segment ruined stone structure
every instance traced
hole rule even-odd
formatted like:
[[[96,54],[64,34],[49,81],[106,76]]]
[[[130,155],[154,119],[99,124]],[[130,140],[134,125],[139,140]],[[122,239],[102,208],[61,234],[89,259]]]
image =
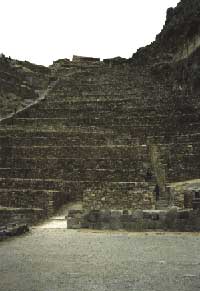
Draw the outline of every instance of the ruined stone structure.
[[[176,201],[175,205],[181,208],[191,207],[191,203],[185,203],[182,194],[178,192],[172,201],[173,183],[200,178],[200,115],[199,87],[200,75],[200,50],[199,46],[200,24],[200,8],[199,1],[191,0],[182,0],[175,9],[168,10],[166,23],[162,31],[151,45],[141,49],[129,59],[115,58],[101,61],[95,58],[74,57],[72,61],[66,59],[58,60],[48,68],[33,65],[26,62],[14,61],[6,58],[0,59],[0,101],[3,106],[0,112],[2,119],[0,125],[0,205],[5,206],[42,208],[49,215],[62,204],[70,200],[82,200],[85,210],[111,209],[122,210],[149,209],[161,209],[171,205]],[[13,95],[16,102],[13,109]],[[28,98],[30,104],[25,103]]]

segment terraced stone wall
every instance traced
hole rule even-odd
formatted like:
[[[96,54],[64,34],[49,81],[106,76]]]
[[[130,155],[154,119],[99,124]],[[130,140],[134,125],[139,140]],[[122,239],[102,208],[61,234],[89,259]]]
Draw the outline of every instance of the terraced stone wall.
[[[135,210],[136,209],[155,209],[156,201],[154,189],[155,186],[144,182],[136,182],[130,183],[122,182],[120,183],[106,183],[98,187],[94,187],[86,189],[83,193],[83,207],[85,210],[112,209],[118,210],[119,209]]]
[[[143,121],[144,125],[139,125],[137,120],[140,116],[129,116],[129,111],[137,112],[137,102],[144,104],[138,97],[132,100],[132,91],[136,83],[126,74],[126,68],[122,73],[120,68],[111,68],[102,63],[89,66],[85,64],[81,65],[72,63],[72,73],[75,68],[81,70],[69,76],[69,67],[62,69],[62,77],[44,100],[16,114],[11,118],[1,122],[1,165],[0,172],[2,183],[6,182],[2,190],[9,195],[8,202],[17,205],[34,204],[48,209],[51,205],[61,205],[64,201],[83,198],[83,194],[86,189],[111,182],[118,184],[123,183],[129,185],[122,190],[124,194],[133,182],[145,182],[148,170],[151,166],[147,145],[140,143],[136,131],[142,135],[145,130],[145,125],[148,121]],[[1,195],[1,203],[5,203],[5,195]],[[142,195],[139,191],[133,195]],[[140,111],[148,112],[142,107]],[[49,198],[50,193],[54,196]],[[139,79],[144,80],[140,75]],[[56,200],[57,196],[61,198]]]
[[[61,65],[57,62],[54,80],[59,76],[56,83],[49,85],[48,93],[44,99],[26,109],[16,113],[13,117],[2,121],[0,131],[0,172],[2,193],[0,202],[5,204],[11,201],[16,206],[29,204],[45,208],[49,214],[63,203],[69,200],[80,200],[84,199],[85,207],[92,208],[111,207],[120,209],[120,202],[125,209],[148,208],[155,208],[155,194],[154,190],[157,183],[161,188],[166,183],[187,179],[194,179],[199,175],[198,158],[200,154],[199,147],[198,116],[194,114],[197,110],[191,102],[189,111],[184,114],[180,110],[185,106],[181,100],[177,105],[177,90],[171,95],[172,86],[170,82],[156,77],[151,68],[147,66],[136,65],[130,61],[122,64],[116,60],[107,64],[103,62],[87,64],[62,60]],[[162,193],[163,206],[168,203],[169,197]]]

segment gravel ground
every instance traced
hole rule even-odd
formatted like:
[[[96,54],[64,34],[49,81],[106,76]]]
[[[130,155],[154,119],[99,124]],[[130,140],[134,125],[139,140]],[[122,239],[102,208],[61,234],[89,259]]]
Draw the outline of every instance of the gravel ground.
[[[200,234],[144,233],[109,232],[81,231],[62,229],[49,229],[35,228],[28,234],[24,236],[7,240],[0,243],[0,290],[5,291],[13,290],[26,291],[30,290],[35,291],[52,291],[56,290],[71,291],[85,291],[96,290],[101,291],[105,290],[114,291],[128,290],[149,291],[173,290],[192,291],[200,290]]]

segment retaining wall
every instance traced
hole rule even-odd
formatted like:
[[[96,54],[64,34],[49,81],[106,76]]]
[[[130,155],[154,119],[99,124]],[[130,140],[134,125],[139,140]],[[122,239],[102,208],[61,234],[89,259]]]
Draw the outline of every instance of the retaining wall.
[[[94,229],[102,229],[119,230],[124,229],[130,231],[162,230],[179,231],[200,231],[200,210],[177,210],[177,208],[172,208],[168,210],[138,210],[134,211],[110,210],[95,210],[87,212],[82,211],[78,210],[72,210],[68,212],[67,222],[68,228],[73,229],[87,228]]]
[[[19,224],[23,223],[28,224],[33,224],[39,221],[40,220],[45,218],[45,212],[41,209],[36,209],[18,208],[14,208],[0,207],[0,227],[8,224],[15,223]]]

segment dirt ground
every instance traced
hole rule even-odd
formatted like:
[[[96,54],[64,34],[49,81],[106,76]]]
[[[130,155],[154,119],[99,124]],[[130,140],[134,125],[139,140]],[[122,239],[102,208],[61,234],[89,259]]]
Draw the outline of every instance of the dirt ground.
[[[64,224],[58,228],[55,227],[55,221],[53,221],[54,227],[37,227],[31,230],[30,234],[0,242],[0,290],[5,291],[53,291],[57,290],[70,291],[90,291],[95,290],[102,291],[106,290],[113,291],[132,290],[143,291],[180,291],[195,291],[200,290],[200,234],[194,234],[186,233],[182,234],[176,233],[145,233],[107,232],[67,230]]]

